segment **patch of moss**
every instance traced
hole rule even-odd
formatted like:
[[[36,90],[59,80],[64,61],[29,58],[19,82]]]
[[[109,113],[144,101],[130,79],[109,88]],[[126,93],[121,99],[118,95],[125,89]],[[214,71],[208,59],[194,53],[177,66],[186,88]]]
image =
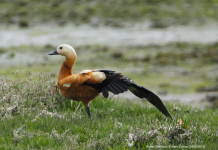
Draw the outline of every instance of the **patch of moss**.
[[[19,22],[19,26],[22,28],[27,28],[29,25],[28,21],[23,19],[22,18]]]
[[[9,53],[9,57],[8,55],[9,58],[14,58],[15,57],[15,53],[13,52]]]
[[[7,51],[3,48],[0,48],[0,55],[6,52]]]

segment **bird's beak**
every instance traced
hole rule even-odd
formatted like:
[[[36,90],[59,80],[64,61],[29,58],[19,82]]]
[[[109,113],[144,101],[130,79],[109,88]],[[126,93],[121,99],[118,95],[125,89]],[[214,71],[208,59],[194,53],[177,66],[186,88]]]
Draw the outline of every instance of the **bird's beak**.
[[[60,53],[57,53],[57,50],[54,51],[48,54],[49,55],[58,55]]]

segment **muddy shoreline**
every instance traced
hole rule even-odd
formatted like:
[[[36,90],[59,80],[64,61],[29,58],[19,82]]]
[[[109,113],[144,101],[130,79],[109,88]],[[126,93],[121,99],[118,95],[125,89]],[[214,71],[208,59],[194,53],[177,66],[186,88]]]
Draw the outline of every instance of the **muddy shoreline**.
[[[165,29],[153,29],[149,28],[146,24],[136,25],[131,27],[123,28],[99,27],[93,27],[88,25],[78,26],[74,26],[72,23],[62,27],[55,25],[48,24],[44,25],[40,25],[27,28],[21,29],[15,26],[0,26],[0,34],[1,38],[0,47],[7,47],[25,45],[41,45],[50,44],[55,46],[61,43],[68,43],[74,45],[87,45],[100,44],[112,46],[130,46],[156,44],[164,44],[172,42],[187,42],[212,43],[218,41],[218,27],[214,24],[210,25],[198,26],[185,26],[169,27]]]

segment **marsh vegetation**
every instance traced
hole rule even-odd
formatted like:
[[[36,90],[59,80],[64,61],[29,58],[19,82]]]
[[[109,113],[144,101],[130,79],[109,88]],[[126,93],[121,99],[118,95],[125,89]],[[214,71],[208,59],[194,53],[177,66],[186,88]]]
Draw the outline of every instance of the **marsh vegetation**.
[[[142,22],[147,21],[151,22],[150,26],[153,28],[164,28],[168,27],[172,25],[183,25],[194,24],[201,25],[209,21],[217,21],[217,13],[218,2],[213,0],[214,1],[200,0],[197,1],[193,0],[179,0],[175,1],[167,0],[163,1],[159,0],[118,0],[110,0],[106,1],[98,0],[91,1],[87,0],[74,1],[68,0],[64,1],[56,0],[45,1],[41,0],[34,0],[30,1],[26,0],[18,0],[20,1],[12,0],[2,0],[0,3],[0,11],[1,23],[15,23],[22,27],[27,27],[34,24],[44,22],[55,22],[60,25],[63,25],[69,22],[74,22],[74,24],[79,25],[86,23],[95,26],[103,25],[117,27],[121,27],[138,22]]]

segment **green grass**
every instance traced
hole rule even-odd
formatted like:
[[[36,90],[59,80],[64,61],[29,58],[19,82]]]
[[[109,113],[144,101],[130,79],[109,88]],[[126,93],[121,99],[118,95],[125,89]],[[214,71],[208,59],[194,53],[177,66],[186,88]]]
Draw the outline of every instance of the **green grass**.
[[[90,105],[92,120],[89,119],[81,103],[65,99],[62,95],[57,93],[53,87],[56,83],[51,79],[49,74],[41,73],[35,78],[30,75],[24,80],[9,80],[5,77],[0,77],[0,103],[1,107],[0,126],[0,149],[90,149],[129,149],[127,144],[133,142],[132,150],[138,147],[145,149],[149,146],[184,146],[199,145],[204,146],[208,149],[214,149],[217,147],[218,137],[217,123],[218,117],[218,109],[211,110],[207,109],[203,111],[176,104],[166,103],[167,108],[173,116],[175,121],[173,122],[160,113],[157,109],[152,106],[147,102],[136,104],[131,103],[128,101],[122,103],[113,98],[105,99],[100,96],[91,102]],[[177,120],[181,118],[184,123],[179,125]],[[128,136],[134,135],[135,138],[131,139]],[[178,106],[181,110],[176,111]]]
[[[203,24],[211,20],[217,21],[217,13],[218,2],[214,0],[209,1],[205,0],[179,0],[175,1],[167,0],[164,1],[160,0],[119,0],[121,1],[113,0],[108,0],[107,2],[100,0],[92,0],[94,1],[82,0],[74,1],[68,0],[64,1],[56,0],[42,1],[44,0],[18,0],[20,1],[13,0],[9,1],[5,0],[0,1],[0,12],[1,22],[6,23],[17,23],[22,27],[27,27],[31,24],[45,22],[50,22],[54,21],[61,25],[66,24],[64,23],[72,22],[78,25],[84,23],[89,23],[96,26],[101,25],[106,25],[119,27],[124,26],[127,21],[131,23],[149,21],[151,22],[151,27],[158,28],[163,28],[167,27],[171,25],[175,25],[179,24],[186,25],[192,23]]]

